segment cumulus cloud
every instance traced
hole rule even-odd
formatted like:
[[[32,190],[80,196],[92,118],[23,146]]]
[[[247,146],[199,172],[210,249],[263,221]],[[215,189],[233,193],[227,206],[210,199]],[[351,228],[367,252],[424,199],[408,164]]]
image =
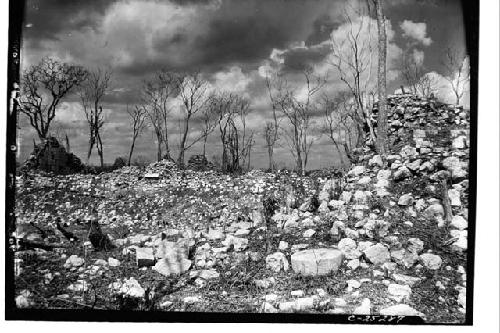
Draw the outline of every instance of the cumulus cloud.
[[[403,31],[403,36],[414,40],[418,42],[423,44],[424,46],[428,46],[432,43],[432,39],[429,37],[427,37],[427,27],[426,23],[417,23],[410,20],[405,20],[400,23],[400,27]]]

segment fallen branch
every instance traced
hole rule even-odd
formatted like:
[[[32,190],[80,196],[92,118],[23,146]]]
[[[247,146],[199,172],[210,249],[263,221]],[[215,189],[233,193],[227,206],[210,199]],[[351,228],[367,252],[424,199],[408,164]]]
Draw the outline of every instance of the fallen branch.
[[[448,194],[448,189],[447,180],[443,179],[441,183],[442,185],[442,199],[445,212],[445,220],[447,224],[450,224],[453,216],[451,204]]]

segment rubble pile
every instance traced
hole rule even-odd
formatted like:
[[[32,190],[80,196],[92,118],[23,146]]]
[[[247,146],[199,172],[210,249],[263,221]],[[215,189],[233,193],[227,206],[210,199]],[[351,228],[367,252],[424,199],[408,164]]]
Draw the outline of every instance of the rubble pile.
[[[460,321],[464,319],[465,304],[468,209],[469,114],[462,109],[407,95],[389,96],[390,154],[383,159],[368,147],[357,150],[357,160],[342,177],[337,173],[312,173],[306,177],[285,171],[272,173],[256,170],[240,175],[224,175],[212,170],[196,171],[206,161],[196,156],[187,170],[181,170],[173,162],[165,160],[151,164],[144,170],[134,167],[125,167],[106,174],[55,176],[34,173],[17,179],[18,190],[17,221],[19,225],[51,226],[53,215],[61,217],[64,225],[83,240],[87,231],[80,221],[97,216],[104,232],[108,233],[117,248],[102,265],[89,263],[95,252],[90,252],[83,263],[70,249],[54,254],[68,272],[77,274],[63,297],[78,297],[92,277],[110,270],[130,268],[139,274],[124,273],[121,278],[106,282],[105,289],[114,294],[143,299],[143,291],[153,277],[165,281],[185,276],[187,282],[162,296],[158,307],[172,310],[185,309],[237,311],[234,299],[244,299],[246,303],[241,309],[266,312],[312,311],[325,313],[417,315],[432,321]],[[280,206],[269,216],[265,216],[262,201],[267,196],[274,196]],[[29,287],[17,289],[20,305],[32,304]],[[307,276],[308,284],[297,290],[296,276]],[[28,228],[23,237],[38,231]],[[22,269],[22,257],[19,253],[18,263]]]
[[[208,161],[205,155],[193,155],[189,158],[188,162],[187,167],[192,170],[198,171],[213,170],[215,169],[215,167],[212,163]]]
[[[22,167],[20,171],[26,171],[36,169],[57,174],[66,174],[80,172],[84,166],[78,157],[68,151],[60,144],[56,138],[52,137],[48,137],[41,144],[35,145],[34,150]]]

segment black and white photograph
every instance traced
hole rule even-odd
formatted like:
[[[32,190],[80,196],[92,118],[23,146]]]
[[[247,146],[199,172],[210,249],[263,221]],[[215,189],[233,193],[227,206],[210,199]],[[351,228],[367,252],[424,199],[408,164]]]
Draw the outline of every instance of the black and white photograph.
[[[5,225],[5,319],[91,321],[321,323],[398,325],[473,325],[475,248],[482,245],[475,237],[476,212],[479,22],[478,1],[436,0],[10,0],[8,54]]]

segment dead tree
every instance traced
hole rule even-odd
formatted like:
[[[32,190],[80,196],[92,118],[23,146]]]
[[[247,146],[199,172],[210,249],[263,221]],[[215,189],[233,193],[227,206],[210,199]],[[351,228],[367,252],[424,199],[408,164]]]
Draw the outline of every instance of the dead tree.
[[[196,73],[191,75],[180,77],[176,79],[177,85],[178,97],[183,105],[181,109],[183,114],[183,120],[179,143],[179,154],[177,159],[177,163],[180,167],[184,166],[185,151],[201,140],[206,136],[202,133],[189,143],[187,141],[190,128],[190,123],[193,117],[205,108],[207,102],[209,97],[207,94],[208,85],[206,81],[202,79],[200,73]]]
[[[387,127],[387,102],[386,79],[386,63],[387,49],[386,20],[383,11],[383,5],[381,0],[374,0],[376,10],[378,33],[378,73],[377,77],[378,87],[378,108],[377,131],[377,150],[380,155],[385,156],[388,150]]]
[[[163,158],[171,159],[169,140],[169,132],[168,128],[171,109],[169,105],[170,101],[177,93],[177,85],[178,75],[174,73],[165,70],[161,70],[155,74],[153,78],[144,82],[142,92],[142,107],[145,111],[150,122],[157,140],[157,160],[159,161]],[[163,155],[163,148],[165,152]]]
[[[222,145],[222,160],[221,162],[223,171],[228,172],[239,172],[245,164],[248,166],[251,150],[253,143],[253,131],[248,132],[246,125],[246,118],[250,110],[248,100],[236,94],[222,93],[211,97],[210,106],[218,116],[218,121],[220,137]]]
[[[346,34],[340,35],[331,35],[331,58],[329,62],[335,69],[341,81],[345,84],[352,96],[356,104],[357,112],[363,117],[369,136],[370,142],[376,143],[376,136],[372,122],[371,106],[368,98],[373,87],[371,86],[373,65],[374,43],[371,38],[371,33],[372,25],[369,17],[359,11],[357,20],[355,22],[347,12],[344,16],[346,21],[349,25],[349,29]],[[359,142],[364,141],[364,132],[360,132]]]
[[[132,129],[132,141],[129,154],[128,161],[128,166],[132,165],[131,164],[132,156],[135,145],[136,140],[147,124],[145,123],[147,111],[143,106],[136,106],[132,111],[127,104],[127,112],[130,118],[130,122]]]
[[[402,56],[400,68],[400,74],[403,81],[410,90],[411,93],[415,95],[419,95],[425,98],[429,98],[433,93],[436,89],[436,81],[430,75],[426,74],[425,68],[422,63],[415,59],[414,55],[406,53]],[[404,88],[402,88],[402,92],[404,92]]]
[[[465,52],[461,52],[451,47],[447,47],[442,62],[446,71],[444,78],[448,81],[456,99],[456,105],[459,105],[461,99],[467,90],[467,86],[470,81],[470,74],[468,66],[468,57]]]
[[[263,135],[264,137],[268,154],[269,164],[269,169],[272,173],[275,167],[274,162],[274,149],[278,141],[279,137],[279,127],[277,114],[276,109],[276,105],[274,102],[273,104],[272,87],[271,79],[268,75],[266,78],[266,85],[271,102],[272,110],[272,120],[266,122]]]
[[[206,156],[206,146],[208,138],[209,135],[214,131],[217,126],[218,115],[217,115],[215,110],[209,105],[203,109],[202,114],[202,129],[201,131],[203,139],[203,150],[202,152],[203,156]]]
[[[100,162],[101,168],[104,164],[103,155],[103,147],[101,135],[101,130],[104,124],[104,116],[101,102],[108,89],[111,77],[111,72],[107,70],[103,70],[99,68],[93,71],[90,71],[79,92],[81,103],[86,117],[89,130],[89,146],[87,154],[87,163],[89,162],[94,145],[96,146],[98,154],[100,158]]]
[[[321,77],[313,75],[311,69],[305,69],[303,72],[305,83],[304,83],[306,91],[305,97],[299,99],[298,93],[291,88],[287,83],[282,81],[275,86],[276,93],[271,96],[274,105],[283,115],[288,121],[289,125],[289,129],[282,129],[285,135],[296,163],[296,171],[300,174],[304,173],[307,165],[309,153],[313,143],[314,139],[310,132],[311,122],[311,116],[317,109],[312,100],[313,96],[317,94],[323,86],[325,82]]]
[[[358,140],[363,129],[363,119],[356,110],[356,106],[349,93],[340,93],[336,98],[332,99],[326,96],[323,97],[324,123],[323,131],[326,133],[340,155],[341,162],[343,167],[348,167],[353,160],[352,150],[358,147],[363,143]],[[348,157],[346,162],[344,157]]]
[[[20,112],[27,116],[31,126],[35,129],[40,140],[47,139],[51,123],[55,117],[57,107],[63,98],[70,93],[85,80],[87,73],[83,67],[60,62],[50,58],[43,58],[39,64],[32,66],[23,73],[21,81],[21,91],[19,100],[20,104]]]

